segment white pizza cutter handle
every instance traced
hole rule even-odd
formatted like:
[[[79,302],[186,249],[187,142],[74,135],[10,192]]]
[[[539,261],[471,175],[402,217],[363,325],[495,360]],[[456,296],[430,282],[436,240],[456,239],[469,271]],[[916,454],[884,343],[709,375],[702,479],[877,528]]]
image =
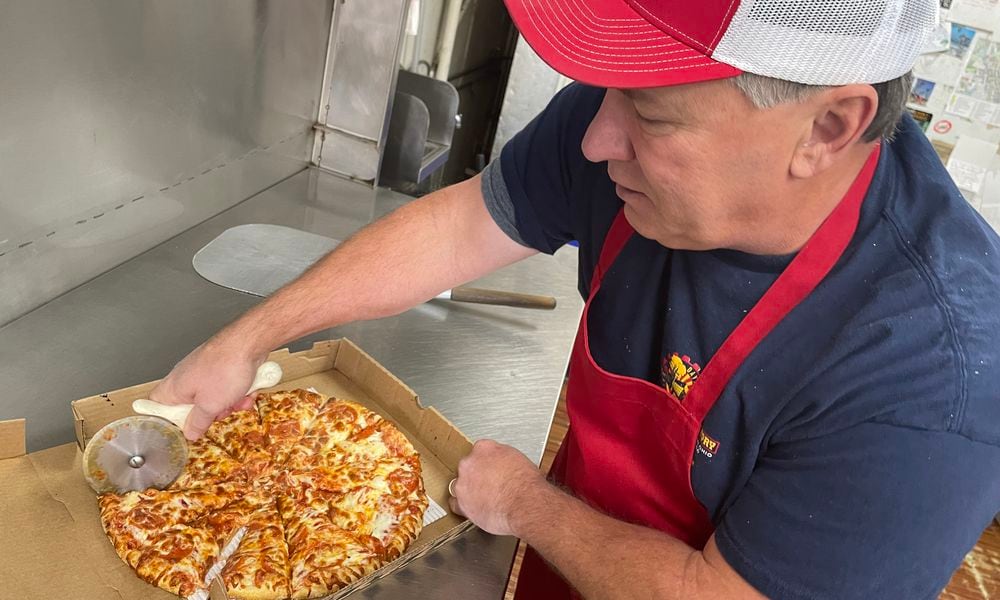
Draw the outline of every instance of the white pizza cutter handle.
[[[168,405],[145,399],[136,399],[132,405],[133,411],[139,414],[155,416],[168,420],[180,428],[184,426],[186,420],[194,405],[190,404],[178,405]],[[283,373],[279,364],[271,360],[259,365],[252,385],[245,395],[249,395],[259,390],[277,385],[281,380]]]

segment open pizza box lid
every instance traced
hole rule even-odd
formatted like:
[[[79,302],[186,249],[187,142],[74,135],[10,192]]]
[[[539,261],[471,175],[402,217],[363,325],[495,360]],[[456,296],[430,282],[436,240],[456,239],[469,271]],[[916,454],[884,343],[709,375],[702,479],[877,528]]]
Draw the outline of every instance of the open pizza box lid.
[[[118,557],[102,529],[95,495],[83,478],[80,451],[92,435],[108,422],[131,415],[131,400],[146,397],[156,381],[73,401],[72,408],[78,442],[25,454],[24,420],[0,421],[0,476],[6,491],[0,495],[0,522],[5,538],[0,548],[0,597],[24,599],[66,597],[83,599],[146,598],[167,600],[177,597],[142,581]],[[287,349],[274,352],[269,359],[278,362],[285,373],[282,383],[272,389],[313,388],[325,395],[354,400],[391,420],[409,438],[421,456],[426,493],[432,502],[447,509],[448,483],[455,474],[459,460],[471,451],[472,443],[435,409],[422,407],[413,391],[348,340],[318,342],[309,350],[291,354]],[[425,526],[418,537],[401,557],[327,598],[336,599],[366,587],[471,528],[471,522],[449,513]],[[217,580],[209,596],[214,600],[225,600],[226,594]]]

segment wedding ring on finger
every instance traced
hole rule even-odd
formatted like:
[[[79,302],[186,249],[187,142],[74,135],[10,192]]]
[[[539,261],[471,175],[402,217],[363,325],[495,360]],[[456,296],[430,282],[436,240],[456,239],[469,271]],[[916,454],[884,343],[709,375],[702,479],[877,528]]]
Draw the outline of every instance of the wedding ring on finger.
[[[454,487],[457,481],[457,478],[453,478],[449,483],[447,487],[450,496],[454,497],[456,496],[455,489]]]

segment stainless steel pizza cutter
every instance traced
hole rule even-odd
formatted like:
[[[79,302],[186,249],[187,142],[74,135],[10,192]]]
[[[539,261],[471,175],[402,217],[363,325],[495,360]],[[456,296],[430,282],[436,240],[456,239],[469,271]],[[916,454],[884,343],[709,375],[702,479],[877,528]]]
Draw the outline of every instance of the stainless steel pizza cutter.
[[[194,405],[165,405],[146,399],[133,401],[132,410],[139,414],[114,421],[101,428],[91,439],[84,450],[82,464],[85,479],[97,493],[115,492],[120,493],[151,488],[163,489],[171,484],[182,472],[187,462],[188,443],[181,429]],[[259,367],[252,385],[247,394],[276,385],[282,380],[282,369],[277,363],[268,361]]]

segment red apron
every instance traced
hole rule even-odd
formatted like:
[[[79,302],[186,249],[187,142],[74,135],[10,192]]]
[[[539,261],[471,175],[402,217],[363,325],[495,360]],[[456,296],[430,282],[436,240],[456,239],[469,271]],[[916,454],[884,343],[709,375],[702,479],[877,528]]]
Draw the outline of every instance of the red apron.
[[[843,199],[709,361],[681,403],[663,387],[644,380],[609,373],[596,364],[590,352],[587,322],[589,310],[606,273],[634,231],[620,211],[605,240],[593,277],[571,358],[567,408],[571,426],[555,460],[549,477],[570,489],[583,501],[615,518],[661,530],[695,548],[702,549],[715,529],[705,508],[695,497],[691,483],[691,468],[701,423],[743,361],[775,326],[818,285],[841,256],[857,228],[861,206],[877,164],[880,150],[877,145]],[[519,575],[516,600],[572,598],[571,588],[529,547]]]

